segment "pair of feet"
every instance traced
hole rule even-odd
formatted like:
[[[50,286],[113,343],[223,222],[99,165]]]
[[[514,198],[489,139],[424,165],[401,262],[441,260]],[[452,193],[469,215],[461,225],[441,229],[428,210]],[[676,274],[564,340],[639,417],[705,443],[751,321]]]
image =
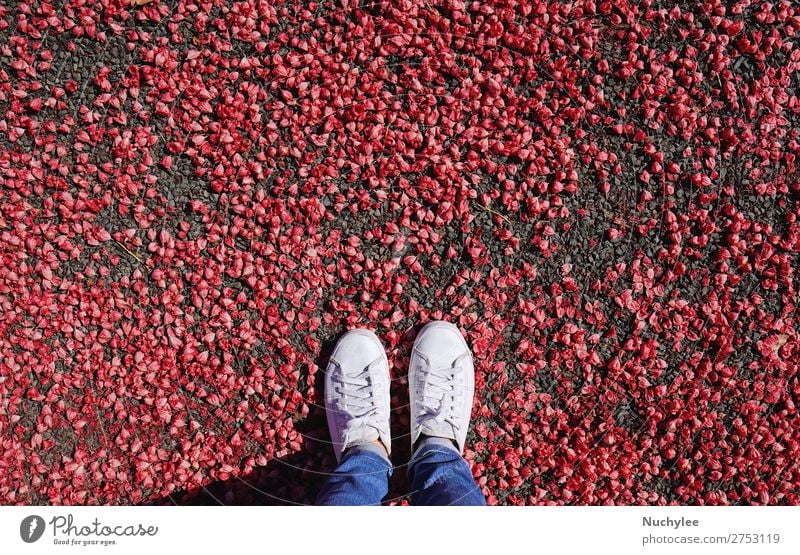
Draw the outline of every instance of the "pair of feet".
[[[366,329],[352,329],[342,336],[333,350],[325,375],[325,404],[330,433],[337,461],[341,461],[347,449],[360,445],[381,443],[389,456],[391,452],[390,413],[390,379],[388,361],[383,345],[374,333]],[[412,451],[422,437],[437,437],[450,439],[462,455],[469,424],[474,392],[474,371],[472,355],[465,340],[456,326],[444,321],[434,321],[424,326],[417,336],[413,347],[408,374],[410,405],[410,434]]]

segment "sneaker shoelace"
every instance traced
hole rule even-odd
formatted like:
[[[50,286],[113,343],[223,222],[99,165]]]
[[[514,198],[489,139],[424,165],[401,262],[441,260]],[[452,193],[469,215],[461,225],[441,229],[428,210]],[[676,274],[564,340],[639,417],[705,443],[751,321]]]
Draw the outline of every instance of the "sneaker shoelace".
[[[343,373],[336,378],[334,382],[335,391],[340,395],[338,403],[339,409],[350,416],[345,427],[344,443],[347,444],[350,432],[360,429],[365,426],[369,426],[381,431],[381,422],[385,419],[375,401],[375,397],[373,393],[371,380],[369,375],[370,363],[359,374],[352,376],[347,376]]]
[[[451,367],[429,367],[423,370],[427,386],[423,391],[422,398],[417,400],[421,408],[420,421],[431,419],[440,424],[446,422],[450,424],[457,431],[459,427],[455,416],[457,399],[460,392],[458,388],[461,381],[457,381],[456,368]]]

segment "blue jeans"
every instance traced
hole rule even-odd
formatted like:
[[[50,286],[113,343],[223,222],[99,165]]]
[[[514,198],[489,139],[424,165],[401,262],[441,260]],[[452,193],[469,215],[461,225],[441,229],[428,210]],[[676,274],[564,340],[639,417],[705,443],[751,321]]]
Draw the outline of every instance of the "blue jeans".
[[[411,487],[411,500],[414,505],[486,505],[485,498],[473,478],[469,466],[450,441],[437,438],[428,438],[422,441],[409,463],[408,476]],[[342,461],[323,487],[317,498],[317,505],[380,505],[389,490],[389,480],[393,473],[392,465],[380,451],[372,446],[357,446],[348,450]]]

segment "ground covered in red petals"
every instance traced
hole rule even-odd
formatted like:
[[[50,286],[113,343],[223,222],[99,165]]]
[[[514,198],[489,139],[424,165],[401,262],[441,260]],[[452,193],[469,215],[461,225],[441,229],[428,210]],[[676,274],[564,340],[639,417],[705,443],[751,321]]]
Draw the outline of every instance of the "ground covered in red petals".
[[[383,338],[392,364],[396,477],[393,502],[405,504],[408,419],[404,378],[415,333],[429,319],[457,322],[474,350],[477,388],[466,455],[491,504],[800,504],[800,316],[798,309],[800,102],[800,8],[792,1],[497,1],[423,0],[304,2],[161,0],[130,6],[123,0],[33,0],[0,3],[0,500],[3,504],[310,503],[334,461],[321,404],[321,374],[334,341],[350,326],[370,326]]]

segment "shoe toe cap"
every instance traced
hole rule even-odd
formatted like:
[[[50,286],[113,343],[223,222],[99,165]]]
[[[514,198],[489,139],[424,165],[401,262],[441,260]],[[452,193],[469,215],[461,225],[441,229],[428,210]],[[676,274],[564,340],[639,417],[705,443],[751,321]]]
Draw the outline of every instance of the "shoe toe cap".
[[[331,356],[345,373],[359,372],[371,363],[380,358],[386,359],[385,350],[376,335],[368,330],[354,329],[344,334],[338,342]]]
[[[452,364],[455,360],[470,351],[457,327],[445,322],[436,322],[435,325],[430,325],[423,329],[415,342],[415,349],[436,366]]]

